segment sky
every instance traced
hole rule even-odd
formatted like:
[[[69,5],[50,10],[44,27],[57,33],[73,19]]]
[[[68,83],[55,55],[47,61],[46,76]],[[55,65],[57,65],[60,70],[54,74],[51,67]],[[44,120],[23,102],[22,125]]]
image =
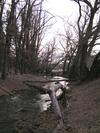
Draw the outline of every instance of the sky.
[[[77,3],[73,2],[75,1],[69,0],[45,0],[44,3],[44,5],[43,5],[45,9],[55,16],[56,20],[56,22],[52,27],[52,28],[48,30],[48,31],[45,38],[43,39],[48,42],[49,41],[53,39],[53,37],[57,35],[57,33],[62,33],[63,35],[64,31],[64,24],[61,18],[60,17],[64,18],[66,21],[69,20],[69,22],[74,23],[77,21],[78,15],[78,7]],[[94,50],[100,50],[100,45],[96,46],[95,45]]]
[[[62,19],[61,18],[61,17],[65,19],[66,20],[68,20],[69,18],[70,21],[75,22],[77,17],[75,17],[79,15],[77,15],[78,13],[78,7],[76,3],[71,0],[44,0],[43,4],[43,8],[47,11],[54,15],[55,17],[53,21],[54,24],[53,25],[47,32],[47,33],[44,39],[46,41],[47,39],[47,42],[52,39],[54,38],[54,35],[55,37],[57,33],[63,33],[64,31],[64,24]],[[6,0],[10,2],[12,0]]]
[[[63,33],[64,31],[64,24],[62,19],[60,18],[63,18],[67,21],[68,20],[73,23],[74,22],[76,21],[78,14],[78,7],[76,3],[70,0],[45,0],[44,3],[44,9],[45,9],[55,16],[55,23],[52,27],[52,28],[48,30],[48,37],[47,35],[45,39],[49,40],[50,37],[50,39],[52,38],[58,33]]]
[[[77,5],[76,7],[77,4],[74,2],[70,0],[45,0],[45,2],[44,3],[46,8],[49,9],[50,12],[55,15],[64,16],[71,16],[73,12],[74,14],[76,10]]]

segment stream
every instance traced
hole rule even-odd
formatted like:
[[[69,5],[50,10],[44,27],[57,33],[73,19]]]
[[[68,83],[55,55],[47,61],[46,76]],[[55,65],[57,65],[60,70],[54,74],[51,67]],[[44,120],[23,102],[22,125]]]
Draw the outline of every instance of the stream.
[[[50,98],[48,94],[41,94],[37,92],[35,92],[31,90],[25,90],[21,91],[17,94],[13,95],[15,96],[6,97],[5,99],[6,103],[8,103],[12,111],[16,112],[22,110],[34,111],[36,113],[37,111],[41,112],[45,111],[50,107],[51,103],[51,102]],[[52,80],[61,80],[65,79],[62,77],[58,77],[56,76],[51,79]],[[62,90],[60,88],[56,93],[56,95],[57,97],[62,94]],[[66,85],[66,87],[68,83],[65,81],[61,81],[59,82],[63,85]],[[68,87],[65,88],[68,89]]]
[[[41,94],[37,91],[32,90],[32,88],[28,90],[21,90],[21,91],[17,93],[12,96],[4,96],[0,97],[0,133],[6,133],[6,132],[8,133],[12,133],[12,131],[11,130],[7,131],[7,129],[12,129],[14,128],[12,123],[14,123],[15,119],[15,115],[16,113],[21,111],[26,112],[26,111],[31,112],[35,115],[42,112],[46,111],[51,105],[51,101],[49,95],[47,94]],[[61,80],[65,78],[61,77],[57,77],[57,76],[50,79],[52,80],[56,79],[57,80]],[[58,96],[62,94],[62,90],[60,88],[56,93],[57,97]],[[68,83],[64,81],[60,81],[61,84],[66,85],[66,89],[70,89],[67,86]],[[4,129],[6,125],[6,127],[8,128]],[[5,132],[4,131],[5,129]]]

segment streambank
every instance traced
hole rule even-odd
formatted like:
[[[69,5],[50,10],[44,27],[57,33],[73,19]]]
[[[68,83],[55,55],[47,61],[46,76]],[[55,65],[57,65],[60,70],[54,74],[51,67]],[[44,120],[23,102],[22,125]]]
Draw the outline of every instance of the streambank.
[[[68,124],[70,128],[70,133],[100,133],[100,79],[97,79],[89,82],[85,82],[79,85],[73,85],[71,91],[71,97],[69,101],[69,102],[71,106],[67,116],[68,120]]]
[[[0,90],[0,133],[52,133],[56,132],[56,129],[59,128],[59,121],[57,121],[57,119],[49,99],[46,100],[47,104],[43,104],[45,99],[41,99],[41,95],[37,89],[33,87],[33,88],[28,87],[30,86],[24,85],[25,81],[34,79],[35,81],[38,80],[42,80],[44,81],[47,80],[40,76],[26,75],[19,76],[19,75],[15,77],[11,77],[4,81],[0,81],[0,87],[3,86]],[[62,112],[64,125],[63,126],[60,130],[57,130],[57,133],[100,133],[100,79],[99,79],[92,81],[83,83],[80,85],[71,84],[70,87],[71,89],[67,96],[66,95],[68,102],[68,106],[67,107],[63,106],[63,99],[59,101],[60,108]],[[43,81],[40,86],[44,84]]]
[[[31,80],[41,80],[45,81],[47,79],[42,79],[44,78],[29,75],[25,75],[23,76],[11,77],[9,78],[5,81],[0,81],[2,83],[0,84],[2,87],[2,91],[4,91],[5,92],[1,94],[0,99],[0,133],[42,133],[53,133],[59,123],[58,122],[54,110],[51,105],[51,102],[47,95],[40,94],[39,90],[33,87],[30,87],[24,84],[25,82],[26,81],[30,79]],[[62,102],[61,100],[60,102]],[[62,105],[61,103],[60,105]]]

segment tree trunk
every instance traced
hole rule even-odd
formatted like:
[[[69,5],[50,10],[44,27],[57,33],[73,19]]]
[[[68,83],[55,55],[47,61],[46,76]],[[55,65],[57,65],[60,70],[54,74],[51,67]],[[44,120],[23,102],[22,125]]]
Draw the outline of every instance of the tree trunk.
[[[99,60],[100,56],[100,51],[95,57],[91,67],[90,70],[89,79],[93,79],[99,77],[100,75],[100,58]]]
[[[0,73],[2,70],[2,58],[3,56],[2,55],[3,51],[2,53],[3,47],[4,37],[3,34],[4,36],[3,32],[2,23],[3,25],[2,19],[4,7],[4,2],[2,1],[0,1]]]
[[[84,80],[87,76],[88,71],[87,68],[87,47],[86,43],[81,43],[83,44],[79,45],[77,53],[72,66],[70,73],[70,77],[77,80]]]
[[[66,68],[67,56],[66,56],[64,60],[63,67],[63,75],[67,74],[66,73]]]
[[[83,44],[82,54],[81,57],[82,55],[80,62],[80,78],[81,80],[85,80],[86,79],[88,74],[87,61],[87,45],[85,44]]]
[[[6,58],[7,54],[6,47],[5,45],[7,44],[4,44],[3,53],[3,60],[2,58],[3,62],[2,60],[2,65],[1,78],[4,79],[6,78],[6,60],[7,56]]]
[[[71,68],[70,71],[69,77],[73,79],[79,80],[80,76],[80,66],[81,54],[82,46],[79,45],[76,55],[74,58],[74,60]]]

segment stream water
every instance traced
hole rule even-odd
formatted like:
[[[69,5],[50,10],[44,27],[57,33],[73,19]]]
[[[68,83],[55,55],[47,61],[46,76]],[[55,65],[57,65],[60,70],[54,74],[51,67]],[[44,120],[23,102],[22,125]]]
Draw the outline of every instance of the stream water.
[[[51,103],[51,102],[50,98],[48,94],[41,94],[40,98],[41,96],[41,104],[40,102],[41,107],[41,111],[45,111],[46,110],[50,107]],[[67,78],[56,76],[51,79],[52,80],[59,80],[57,81],[62,80],[66,79]],[[61,84],[67,88],[65,89],[69,89],[68,84],[68,82],[64,81],[60,81]],[[59,88],[59,89],[56,93],[57,98],[58,97],[62,94],[62,90]]]
[[[13,96],[6,96],[1,100],[0,101],[0,106],[2,106],[2,110],[4,107],[6,111],[7,110],[15,112],[22,110],[25,110],[37,112],[38,111],[42,112],[46,110],[50,107],[51,103],[51,102],[50,98],[48,94],[40,94],[39,92],[35,91],[34,92],[31,88],[30,90],[25,90],[21,91]],[[50,80],[62,80],[65,78],[61,77],[56,77],[58,76],[54,77]],[[61,84],[67,87],[65,88],[68,89],[67,84],[69,84],[65,81],[60,81]],[[62,94],[62,91],[59,87],[59,89],[56,93],[57,97],[58,96]]]
[[[12,129],[14,128],[13,124],[15,123],[16,119],[16,114],[19,112],[32,112],[32,114],[36,116],[37,113],[38,115],[38,113],[46,111],[51,105],[51,101],[49,95],[47,94],[40,94],[38,91],[31,88],[27,90],[22,90],[16,93],[15,95],[11,96],[4,96],[0,97],[0,132],[6,133],[12,133]],[[61,95],[62,91],[63,90],[59,89],[56,94],[57,96]],[[57,80],[62,80],[63,77],[53,77],[52,80],[56,79]],[[68,83],[64,81],[61,81],[60,83],[67,86]],[[67,87],[66,88],[67,90]],[[9,129],[9,132],[8,131]]]

